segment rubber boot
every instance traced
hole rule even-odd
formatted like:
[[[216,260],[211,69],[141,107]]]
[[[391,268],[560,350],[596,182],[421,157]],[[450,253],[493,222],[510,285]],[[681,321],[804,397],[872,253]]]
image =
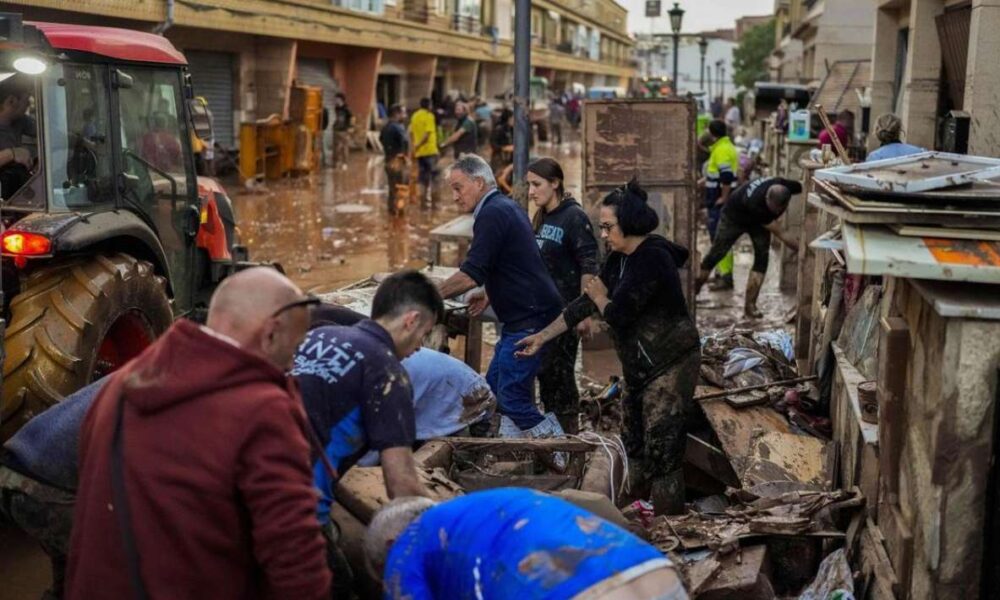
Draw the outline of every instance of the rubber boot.
[[[757,307],[757,302],[764,280],[765,274],[754,271],[751,271],[749,275],[745,295],[745,302],[744,313],[745,317],[752,319],[758,319],[763,317],[762,313]]]
[[[711,275],[712,271],[708,270],[701,269],[695,281],[695,295],[699,294],[701,289],[708,280]]]
[[[683,470],[679,469],[663,477],[654,479],[651,483],[651,501],[653,505],[655,515],[676,515],[685,513],[685,488]]]
[[[733,290],[734,286],[733,277],[731,273],[729,274],[719,276],[715,281],[709,284],[709,289],[713,291],[720,291]]]

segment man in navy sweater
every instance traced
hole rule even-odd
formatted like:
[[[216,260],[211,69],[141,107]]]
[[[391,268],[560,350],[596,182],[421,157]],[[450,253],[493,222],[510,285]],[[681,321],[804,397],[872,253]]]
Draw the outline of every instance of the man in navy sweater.
[[[511,199],[498,191],[492,170],[483,159],[475,155],[467,155],[457,160],[450,168],[447,179],[455,200],[463,210],[474,214],[473,240],[469,251],[458,272],[440,285],[441,296],[450,298],[479,286],[485,286],[486,295],[472,301],[470,309],[474,315],[480,313],[489,301],[502,325],[502,332],[487,374],[487,380],[497,399],[500,412],[508,417],[523,431],[531,430],[544,420],[533,399],[534,379],[541,362],[540,356],[523,359],[514,358],[517,341],[540,330],[559,314],[562,306],[561,297],[542,259],[527,213]]]

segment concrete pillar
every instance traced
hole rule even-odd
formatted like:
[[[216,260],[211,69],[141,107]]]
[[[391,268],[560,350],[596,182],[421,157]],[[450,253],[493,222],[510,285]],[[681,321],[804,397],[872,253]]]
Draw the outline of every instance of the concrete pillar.
[[[336,60],[332,62],[334,78],[341,84],[348,108],[352,111],[356,120],[355,131],[358,138],[363,138],[368,128],[368,122],[374,107],[377,78],[382,56],[382,49],[346,47],[339,51]]]
[[[480,68],[482,71],[482,92],[484,96],[491,99],[501,94],[513,91],[513,66],[503,63],[482,62]]]
[[[1000,0],[973,0],[964,107],[971,115],[969,153],[990,156],[1000,156],[1000,115],[996,110],[997,98],[1000,98],[1000,29]]]
[[[878,116],[885,113],[894,111],[893,100],[893,86],[895,78],[895,69],[899,27],[895,9],[887,9],[881,8],[876,11],[872,60],[871,105],[871,113],[873,121]],[[869,151],[879,144],[878,142],[872,134],[869,138]]]
[[[403,79],[403,92],[404,104],[408,107],[418,107],[421,98],[430,96],[433,87],[437,64],[437,57],[428,55],[413,55],[408,62],[407,71]]]
[[[936,136],[936,115],[939,97],[942,66],[942,56],[935,18],[944,12],[944,0],[913,0],[911,4],[909,41],[902,115],[904,129],[909,143],[929,148],[934,148]]]
[[[283,119],[288,117],[289,90],[294,76],[297,47],[297,41],[272,38],[256,38],[256,58],[255,75],[257,98],[257,117],[264,118],[271,114],[277,114]]]
[[[473,60],[465,60],[452,58],[448,62],[446,75],[447,87],[448,90],[456,90],[468,97],[473,96],[476,92],[475,86],[480,67],[480,62]]]

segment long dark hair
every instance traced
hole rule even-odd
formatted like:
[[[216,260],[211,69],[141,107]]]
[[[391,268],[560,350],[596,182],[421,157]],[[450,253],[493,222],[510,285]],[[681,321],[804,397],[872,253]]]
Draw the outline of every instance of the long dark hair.
[[[527,166],[527,171],[536,175],[546,180],[551,184],[558,182],[556,192],[561,202],[566,196],[564,182],[564,173],[559,163],[554,159],[545,157],[534,160]],[[539,207],[534,216],[532,225],[536,233],[540,230],[545,217],[545,210]]]

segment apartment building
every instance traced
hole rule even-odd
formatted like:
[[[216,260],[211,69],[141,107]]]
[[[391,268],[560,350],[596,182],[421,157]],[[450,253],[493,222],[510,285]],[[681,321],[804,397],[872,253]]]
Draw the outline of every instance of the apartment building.
[[[26,0],[0,3],[0,10],[21,12],[25,19],[111,26],[150,30],[156,27],[188,56],[196,92],[206,97],[214,113],[218,142],[235,147],[239,123],[275,114],[286,117],[292,82],[323,86],[325,103],[331,106],[335,93],[342,92],[358,123],[366,123],[378,101],[386,106],[399,102],[415,109],[421,97],[466,94],[492,97],[513,90],[513,0],[89,0],[73,3],[62,0]],[[627,11],[613,0],[535,0],[532,4],[532,62],[535,75],[547,77],[552,90],[559,91],[575,83],[585,85],[626,85],[635,72],[631,64],[632,40],[626,29]]]
[[[870,60],[873,35],[874,5],[873,0],[775,0],[776,38],[775,49],[769,62],[773,81],[793,83],[818,84],[827,76],[828,66],[840,61]]]
[[[872,114],[893,111],[902,117],[907,140],[911,143],[931,148],[940,146],[942,119],[952,111],[962,111],[970,117],[968,153],[996,157],[1000,143],[1000,115],[996,110],[996,99],[1000,94],[1000,36],[1000,3],[990,0],[877,0],[872,58]]]

